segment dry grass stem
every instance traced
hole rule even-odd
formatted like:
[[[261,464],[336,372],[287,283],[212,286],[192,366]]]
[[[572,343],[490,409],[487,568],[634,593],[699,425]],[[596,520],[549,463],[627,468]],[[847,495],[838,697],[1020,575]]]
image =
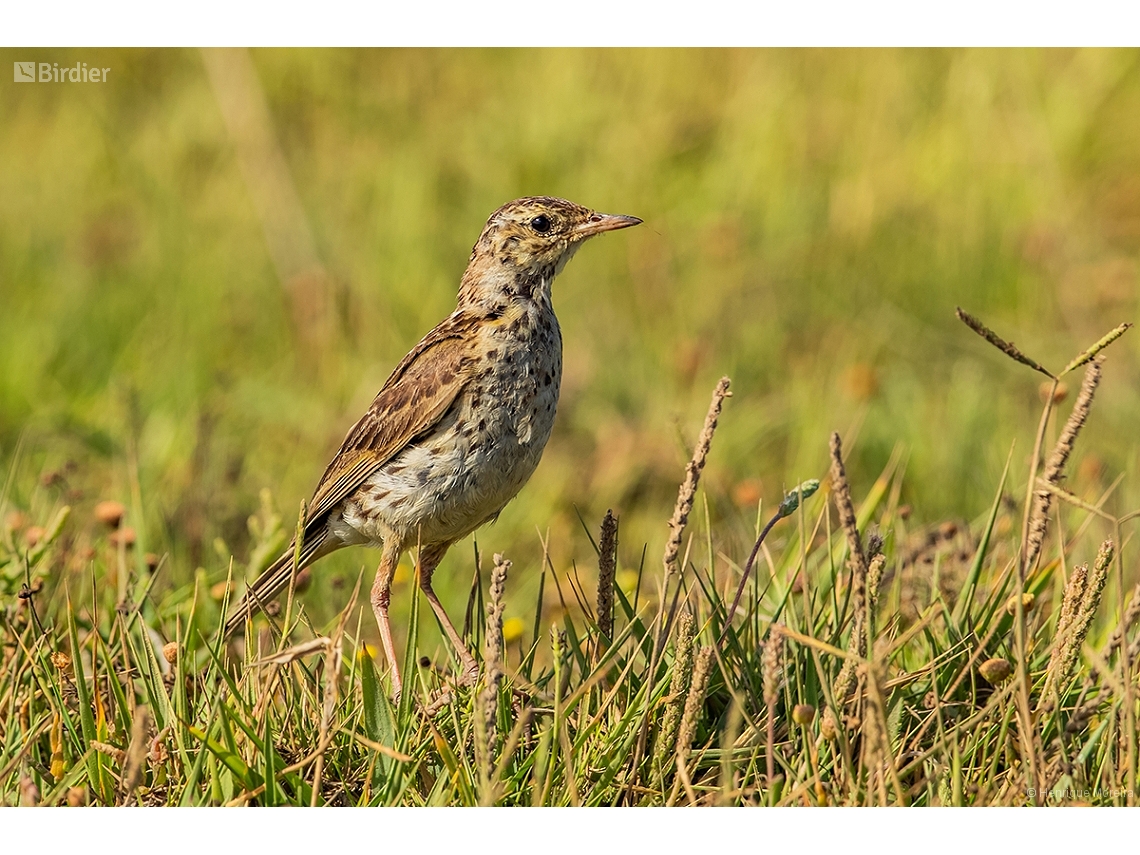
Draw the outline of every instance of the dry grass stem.
[[[680,487],[673,514],[669,522],[670,533],[663,557],[663,563],[667,580],[679,571],[678,558],[682,539],[700,479],[717,425],[724,401],[729,394],[729,377],[722,377],[714,390],[706,418],[691,459],[686,468],[685,478]]]
[[[1073,449],[1075,441],[1087,419],[1096,390],[1101,378],[1100,361],[1092,361],[1087,368],[1074,406],[1048,459],[1041,477],[1046,483],[1055,485],[1060,481],[1066,463]],[[1052,497],[1050,490],[1041,489],[1034,492],[1030,518],[1024,565],[1027,571],[1033,567],[1045,537]]]
[[[897,452],[856,506],[839,435],[830,438],[830,492],[814,522],[769,542],[764,535],[803,506],[820,482],[803,481],[769,514],[735,583],[717,566],[750,527],[761,472],[747,488],[701,474],[729,385],[719,384],[675,507],[664,579],[651,600],[623,594],[644,584],[644,562],[617,572],[618,538],[638,522],[605,511],[599,535],[596,604],[571,558],[564,571],[541,532],[543,575],[522,619],[503,621],[511,563],[496,554],[489,584],[476,567],[463,636],[478,649],[480,678],[473,687],[424,659],[419,587],[406,584],[408,683],[394,704],[362,634],[356,591],[332,627],[317,588],[284,603],[276,620],[258,619],[241,647],[222,648],[233,562],[204,560],[192,583],[159,584],[141,554],[158,540],[142,521],[154,515],[135,498],[116,529],[84,512],[80,529],[46,526],[66,496],[60,486],[0,491],[0,601],[0,703],[0,804],[307,805],[1015,804],[1053,802],[1067,787],[1119,792],[1136,777],[1135,662],[1140,660],[1140,584],[1130,591],[1120,551],[1135,515],[1108,513],[1108,498],[1134,508],[1133,496],[1113,494],[1123,474],[1092,504],[1061,489],[1103,366],[1096,352],[1111,336],[1086,353],[1072,415],[1051,421],[1057,382],[1050,380],[1016,510],[1008,499],[1008,463],[980,525],[939,526],[900,505],[904,456]],[[250,556],[281,552],[293,525],[267,513],[251,531]],[[129,562],[107,539],[128,521],[138,525],[138,551]],[[709,499],[699,539],[688,526],[699,476]],[[902,568],[933,582],[917,597],[903,594]],[[1096,795],[1094,803],[1124,802],[1128,796]],[[685,551],[701,552],[707,534],[707,566]],[[768,581],[748,572],[763,561]],[[746,598],[747,620],[731,620]],[[1034,567],[1025,568],[1031,530]],[[1097,633],[1098,610],[1112,623]]]
[[[781,625],[773,625],[763,651],[761,659],[763,696],[766,709],[766,733],[767,747],[766,758],[768,787],[772,786],[775,779],[775,712],[779,699],[782,653],[784,638]]]

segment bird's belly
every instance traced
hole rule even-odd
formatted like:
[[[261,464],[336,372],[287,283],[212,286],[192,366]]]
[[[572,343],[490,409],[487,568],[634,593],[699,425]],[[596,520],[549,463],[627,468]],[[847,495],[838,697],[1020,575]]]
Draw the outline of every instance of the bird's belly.
[[[553,425],[557,385],[549,389],[536,389],[534,395],[506,396],[467,395],[441,421],[430,435],[410,446],[374,473],[347,502],[333,531],[344,542],[378,545],[384,538],[397,537],[407,546],[455,541],[498,514],[527,481],[537,466]]]

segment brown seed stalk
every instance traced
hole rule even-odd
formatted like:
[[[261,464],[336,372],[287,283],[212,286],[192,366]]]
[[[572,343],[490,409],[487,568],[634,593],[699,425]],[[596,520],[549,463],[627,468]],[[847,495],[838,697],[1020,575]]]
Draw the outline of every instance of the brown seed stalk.
[[[490,583],[486,624],[484,661],[486,666],[485,686],[479,697],[475,737],[480,756],[480,774],[484,787],[484,799],[490,801],[489,786],[495,771],[494,757],[497,749],[497,716],[498,696],[503,674],[503,620],[505,583],[512,563],[500,554],[495,554]]]
[[[846,534],[848,543],[848,562],[851,572],[852,600],[854,615],[849,650],[860,657],[866,656],[867,591],[868,563],[862,547],[856,516],[842,458],[842,443],[838,433],[833,433],[830,441],[832,494],[838,513],[840,522]],[[844,702],[856,686],[856,660],[846,659],[834,684],[834,692],[837,704]]]
[[[768,641],[765,645],[761,659],[763,696],[766,709],[767,765],[767,781],[769,787],[773,786],[775,775],[775,711],[779,698],[780,664],[784,638],[781,626],[777,624],[771,627]]]
[[[1075,568],[1066,587],[1041,697],[1043,702],[1052,703],[1054,695],[1062,690],[1078,660],[1083,643],[1089,631],[1103,592],[1115,549],[1114,542],[1110,539],[1102,544],[1091,571],[1085,564]]]
[[[666,757],[674,747],[675,736],[681,720],[685,697],[693,671],[693,645],[694,623],[693,616],[687,604],[682,607],[676,623],[675,651],[673,668],[667,703],[657,743],[656,759],[659,766],[663,764]]]
[[[599,544],[599,571],[597,593],[597,620],[600,633],[608,641],[613,639],[613,588],[616,570],[616,557],[618,528],[617,520],[608,509],[602,523]]]
[[[1055,485],[1061,480],[1064,467],[1072,451],[1076,439],[1088,416],[1094,395],[1101,378],[1100,360],[1089,363],[1074,406],[1048,459],[1041,477],[1045,482]],[[1052,493],[1047,490],[1039,490],[1034,493],[1033,504],[1030,516],[1024,568],[1029,572],[1038,556],[1045,536],[1052,497]]]
[[[690,753],[702,707],[713,660],[714,650],[712,646],[703,646],[696,655],[692,671],[692,679],[684,706],[684,710],[676,743],[676,750],[678,767],[685,763]]]
[[[699,436],[691,460],[687,466],[685,478],[680,487],[673,515],[669,522],[670,535],[662,558],[667,580],[679,571],[678,558],[682,539],[702,471],[704,467],[725,398],[729,395],[729,377],[722,377],[714,390],[703,428]]]
[[[1011,358],[1053,379],[1053,375],[1046,369],[1023,353],[1011,342],[1007,342],[987,327],[978,319],[958,307],[956,311],[957,317],[975,332]]]

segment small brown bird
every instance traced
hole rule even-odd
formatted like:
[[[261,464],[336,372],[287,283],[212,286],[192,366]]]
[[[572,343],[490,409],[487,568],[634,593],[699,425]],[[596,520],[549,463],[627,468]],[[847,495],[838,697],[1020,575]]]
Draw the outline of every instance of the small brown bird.
[[[367,545],[383,550],[370,597],[397,696],[401,686],[388,617],[391,579],[403,552],[417,546],[420,585],[461,662],[461,683],[474,683],[478,666],[431,588],[432,574],[450,545],[493,520],[533,474],[552,429],[561,378],[561,332],[552,306],[551,283],[584,241],[597,234],[642,223],[637,217],[601,214],[565,200],[551,197],[527,197],[508,203],[491,215],[474,247],[460,285],[457,309],[423,338],[397,366],[361,419],[354,425],[324,473],[307,508],[298,570],[347,545]],[[252,583],[226,625],[227,635],[287,586],[294,571],[295,543]]]

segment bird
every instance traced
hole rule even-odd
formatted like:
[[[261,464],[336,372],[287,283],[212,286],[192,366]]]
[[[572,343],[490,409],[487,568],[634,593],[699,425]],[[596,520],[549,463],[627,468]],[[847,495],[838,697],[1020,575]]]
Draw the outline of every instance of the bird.
[[[534,473],[551,433],[558,401],[562,366],[562,336],[552,301],[552,282],[586,240],[603,233],[641,224],[638,217],[601,213],[558,197],[534,196],[513,200],[492,212],[474,246],[460,282],[455,310],[422,338],[398,364],[328,464],[305,511],[299,552],[295,541],[251,583],[224,626],[227,638],[290,584],[292,576],[328,554],[348,546],[363,545],[382,550],[370,597],[390,675],[393,696],[400,697],[401,683],[389,620],[390,587],[396,567],[403,553],[415,547],[420,586],[459,660],[459,685],[474,685],[479,667],[432,589],[432,575],[451,545],[496,518]]]

